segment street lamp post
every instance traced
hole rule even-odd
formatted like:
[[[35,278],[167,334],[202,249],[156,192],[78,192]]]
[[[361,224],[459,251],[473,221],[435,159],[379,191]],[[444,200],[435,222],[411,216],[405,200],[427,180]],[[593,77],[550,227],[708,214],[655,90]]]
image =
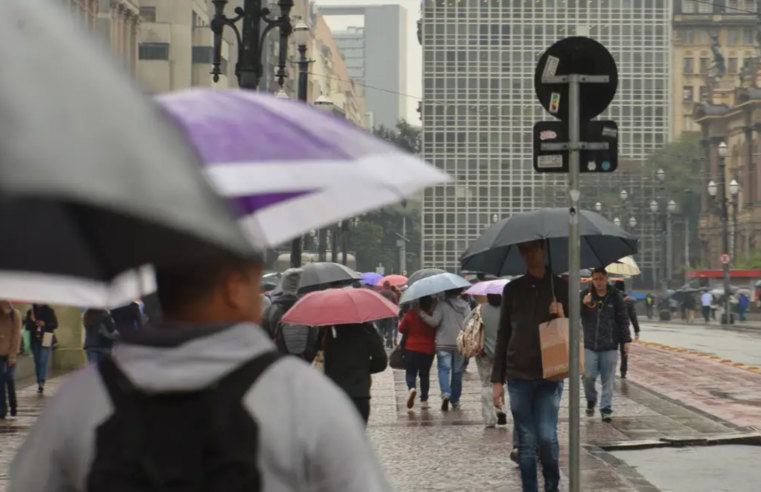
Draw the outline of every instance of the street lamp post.
[[[737,257],[737,223],[738,201],[738,195],[740,190],[740,186],[737,180],[733,179],[729,185],[729,190],[731,198],[732,208],[732,221],[731,238],[730,251],[733,259]]]
[[[719,209],[722,232],[722,254],[729,254],[728,210],[727,190],[725,172],[725,159],[727,152],[727,146],[725,142],[721,142],[718,147],[719,165],[719,182],[718,186],[714,181],[709,182],[708,189],[709,195],[714,199],[719,192]],[[723,266],[724,308],[724,316],[722,319],[722,324],[730,324],[731,320],[730,311],[730,262],[726,262]]]
[[[676,211],[677,205],[674,200],[670,200],[667,205],[666,214],[667,238],[666,274],[667,281],[671,281],[673,278],[673,215]]]
[[[210,26],[214,36],[213,67],[212,71],[213,79],[217,83],[221,74],[222,40],[223,29],[227,26],[231,27],[235,33],[238,45],[238,59],[235,66],[235,73],[241,88],[256,90],[263,74],[262,59],[263,47],[266,36],[272,29],[279,28],[280,34],[280,40],[277,79],[281,87],[286,74],[288,38],[293,29],[290,20],[290,12],[294,5],[294,0],[278,0],[281,15],[276,18],[271,18],[269,9],[262,6],[262,0],[244,0],[244,7],[236,7],[235,12],[236,16],[232,18],[225,16],[224,9],[229,0],[212,0],[215,12]],[[238,29],[236,25],[237,21],[242,21],[242,29]],[[262,31],[262,23],[267,24]]]

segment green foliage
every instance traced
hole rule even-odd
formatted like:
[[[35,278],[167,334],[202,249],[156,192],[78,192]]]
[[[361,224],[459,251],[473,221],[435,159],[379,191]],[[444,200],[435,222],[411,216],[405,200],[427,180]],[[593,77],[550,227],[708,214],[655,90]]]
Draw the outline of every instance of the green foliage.
[[[752,254],[752,255],[740,258],[739,257],[732,267],[738,269],[761,269],[761,252],[756,252]]]
[[[397,124],[395,128],[391,129],[382,125],[373,129],[373,133],[378,136],[395,144],[399,147],[411,153],[416,154],[420,153],[421,143],[421,128],[419,127],[410,125],[406,120],[400,120]]]

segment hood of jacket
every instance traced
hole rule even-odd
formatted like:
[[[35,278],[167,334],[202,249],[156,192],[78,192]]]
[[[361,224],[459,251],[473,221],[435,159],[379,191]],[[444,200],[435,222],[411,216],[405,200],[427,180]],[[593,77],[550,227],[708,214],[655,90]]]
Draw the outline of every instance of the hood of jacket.
[[[463,324],[465,319],[471,311],[469,303],[460,297],[453,298],[448,297],[439,301],[435,309],[441,311],[442,320],[436,332],[436,345],[438,350],[454,350],[457,346],[457,337],[463,328]]]

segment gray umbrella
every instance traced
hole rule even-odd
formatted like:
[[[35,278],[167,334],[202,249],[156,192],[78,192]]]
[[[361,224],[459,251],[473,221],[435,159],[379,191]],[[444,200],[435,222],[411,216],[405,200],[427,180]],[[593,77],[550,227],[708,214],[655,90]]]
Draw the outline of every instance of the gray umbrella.
[[[98,45],[103,41],[86,35],[70,21],[71,15],[53,2],[25,0],[1,0],[0,5],[0,62],[5,69],[0,71],[0,224],[14,239],[0,242],[0,271],[27,272],[109,281],[120,273],[145,264],[180,265],[226,251],[244,255],[251,254],[251,246],[232,217],[228,206],[204,180],[196,154],[166,116],[130,82],[129,76]]]
[[[405,291],[400,300],[400,304],[412,302],[423,297],[437,294],[454,289],[463,289],[471,287],[471,283],[467,280],[455,274],[445,272],[443,273],[419,280]]]
[[[447,273],[445,270],[434,268],[425,269],[419,270],[412,274],[408,279],[407,285],[412,286],[416,282],[422,279],[426,278],[443,273]]]
[[[317,290],[335,285],[348,285],[356,281],[359,281],[361,277],[359,273],[341,264],[329,262],[322,262],[320,263],[311,263],[305,266],[300,285],[300,291],[305,292]]]
[[[567,208],[555,208],[515,214],[509,218],[494,224],[472,243],[460,259],[462,269],[491,273],[498,276],[521,274],[525,272],[525,264],[518,252],[517,244],[543,239],[548,241],[548,263],[554,272],[563,272],[568,270],[568,244],[569,214]],[[582,211],[579,215],[579,223],[581,239],[581,268],[605,267],[621,258],[637,253],[638,241],[630,234],[595,212]]]

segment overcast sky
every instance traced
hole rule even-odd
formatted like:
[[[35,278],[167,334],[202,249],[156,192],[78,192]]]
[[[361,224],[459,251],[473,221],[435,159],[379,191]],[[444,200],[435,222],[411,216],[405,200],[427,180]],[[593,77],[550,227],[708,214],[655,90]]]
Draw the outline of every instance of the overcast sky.
[[[407,12],[408,35],[407,70],[408,77],[406,90],[402,91],[408,96],[407,106],[408,110],[407,120],[414,124],[420,124],[419,116],[417,112],[417,103],[422,97],[422,48],[417,40],[417,29],[416,22],[419,16],[420,0],[315,0],[317,5],[373,5],[396,4],[401,5],[406,8]],[[359,16],[330,16],[326,18],[331,30],[344,30],[351,25],[359,27],[363,25],[363,18]]]

